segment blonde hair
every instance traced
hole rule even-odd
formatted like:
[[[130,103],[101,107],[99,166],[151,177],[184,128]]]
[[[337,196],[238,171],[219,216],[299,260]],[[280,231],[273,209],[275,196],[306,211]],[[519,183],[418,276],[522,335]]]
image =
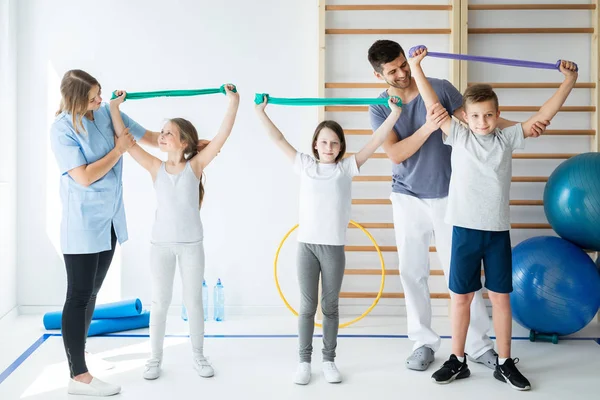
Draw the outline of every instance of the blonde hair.
[[[73,126],[76,133],[79,133],[79,127],[85,132],[82,120],[83,117],[88,110],[89,101],[89,93],[94,86],[101,87],[98,81],[85,71],[74,69],[66,72],[62,79],[60,88],[61,94],[61,101],[59,109],[56,113],[57,116],[63,112],[71,113]]]
[[[199,139],[197,131],[191,122],[183,118],[174,118],[168,120],[177,126],[180,135],[180,139],[186,146],[183,151],[185,160],[189,160],[199,153],[197,148]],[[199,209],[202,204],[205,192],[203,182],[204,174],[203,172],[199,185]]]

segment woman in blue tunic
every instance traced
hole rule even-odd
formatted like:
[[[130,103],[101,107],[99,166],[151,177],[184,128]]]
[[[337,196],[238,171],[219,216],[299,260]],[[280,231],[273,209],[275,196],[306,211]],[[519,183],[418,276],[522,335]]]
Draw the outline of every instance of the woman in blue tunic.
[[[61,83],[61,104],[51,128],[51,145],[61,173],[60,192],[63,210],[61,225],[61,247],[67,271],[67,292],[62,317],[62,334],[71,376],[68,387],[69,393],[97,396],[109,396],[120,392],[120,386],[107,383],[93,377],[88,371],[85,360],[85,343],[97,296],[112,260],[117,240],[121,244],[128,239],[122,190],[122,156],[136,141],[156,147],[158,133],[147,131],[123,113],[123,119],[130,132],[116,139],[110,116],[109,104],[102,103],[101,87],[97,80],[82,70],[69,70],[64,76]]]

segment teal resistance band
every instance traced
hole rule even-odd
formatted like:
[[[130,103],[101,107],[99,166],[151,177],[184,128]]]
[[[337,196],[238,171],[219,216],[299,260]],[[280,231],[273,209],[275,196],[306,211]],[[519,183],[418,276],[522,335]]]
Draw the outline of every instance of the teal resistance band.
[[[388,98],[279,98],[271,97],[265,93],[256,93],[255,98],[255,104],[261,104],[264,100],[265,95],[269,104],[296,106],[318,106],[341,105],[388,105]],[[402,108],[402,103],[399,97],[395,96],[398,100],[398,106]]]
[[[135,100],[152,98],[159,97],[181,97],[190,96],[205,95],[223,93],[221,94],[226,94],[225,85],[223,85],[219,88],[209,89],[180,90],[167,90],[163,91],[141,92],[128,92],[126,96],[126,100]],[[111,100],[116,98],[115,91],[112,94]],[[234,85],[233,93],[237,91]]]

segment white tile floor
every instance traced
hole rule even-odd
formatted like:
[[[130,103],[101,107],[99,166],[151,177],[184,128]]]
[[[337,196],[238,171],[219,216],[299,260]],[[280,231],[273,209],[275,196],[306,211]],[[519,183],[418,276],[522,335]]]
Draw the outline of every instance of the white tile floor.
[[[238,317],[223,323],[207,322],[206,353],[215,367],[216,375],[210,379],[199,378],[191,367],[190,346],[186,337],[171,337],[166,340],[164,372],[160,379],[151,382],[141,379],[141,370],[149,351],[148,337],[98,337],[89,339],[88,349],[115,364],[114,370],[94,371],[98,377],[123,385],[123,392],[115,398],[134,399],[241,399],[359,399],[370,398],[389,399],[432,398],[459,399],[482,398],[489,400],[521,395],[493,378],[492,371],[480,365],[470,365],[473,377],[445,386],[434,385],[430,380],[431,374],[446,358],[450,349],[450,340],[444,339],[433,368],[424,373],[405,370],[403,362],[411,350],[410,340],[401,337],[369,338],[364,335],[402,335],[406,333],[404,318],[370,317],[353,326],[340,331],[337,363],[345,381],[339,385],[330,385],[322,378],[320,366],[320,338],[314,338],[315,356],[312,381],[307,387],[294,386],[292,379],[296,364],[296,337],[214,337],[221,335],[295,335],[295,319],[290,317],[278,318]],[[514,355],[521,358],[520,368],[532,382],[533,390],[525,395],[530,399],[566,399],[575,395],[578,399],[600,399],[600,345],[592,340],[565,340],[556,345],[516,339],[513,343]],[[0,400],[78,398],[66,395],[67,369],[61,337],[52,335],[42,344],[0,384]],[[2,322],[0,333],[0,374],[44,333],[40,323],[42,317],[29,315]],[[169,319],[168,335],[186,334],[187,325],[174,316]],[[594,322],[576,336],[600,338],[600,324]],[[448,318],[435,318],[434,327],[443,335],[449,335]],[[524,337],[528,332],[515,325],[514,336]],[[127,333],[145,335],[147,329]]]

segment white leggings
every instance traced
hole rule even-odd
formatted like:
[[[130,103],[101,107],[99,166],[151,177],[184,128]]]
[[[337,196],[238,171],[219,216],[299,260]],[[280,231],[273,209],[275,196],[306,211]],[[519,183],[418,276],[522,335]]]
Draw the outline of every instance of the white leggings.
[[[204,275],[205,259],[203,243],[199,242],[191,244],[171,245],[152,245],[151,253],[152,304],[150,318],[150,337],[152,358],[162,359],[167,314],[172,298],[174,276],[176,264],[178,262],[182,283],[184,303],[187,310],[192,348],[194,356],[203,357],[204,327],[204,320],[202,298],[202,284]]]

